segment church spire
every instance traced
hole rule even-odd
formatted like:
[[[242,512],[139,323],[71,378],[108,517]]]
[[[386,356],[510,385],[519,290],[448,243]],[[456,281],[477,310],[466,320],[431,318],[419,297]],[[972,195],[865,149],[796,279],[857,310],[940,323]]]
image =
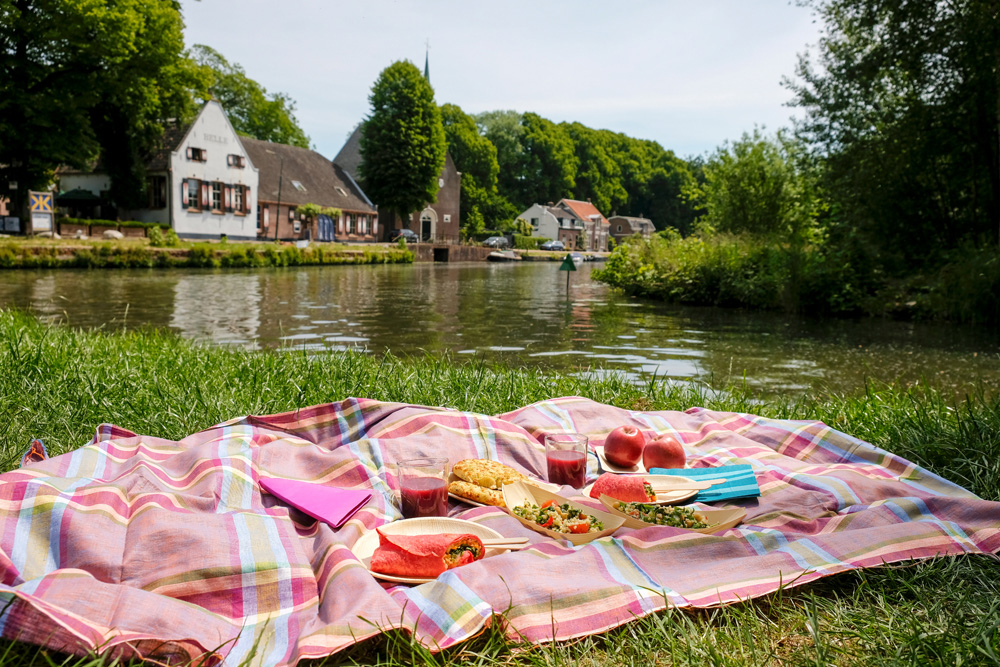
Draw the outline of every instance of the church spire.
[[[424,76],[429,83],[429,39],[426,43]]]

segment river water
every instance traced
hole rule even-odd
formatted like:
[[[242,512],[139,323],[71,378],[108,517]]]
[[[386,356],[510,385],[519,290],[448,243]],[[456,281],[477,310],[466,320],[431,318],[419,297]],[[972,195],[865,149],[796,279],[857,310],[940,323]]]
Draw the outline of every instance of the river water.
[[[718,389],[742,382],[765,395],[860,392],[866,381],[933,384],[959,397],[979,383],[994,393],[1000,386],[1000,336],[996,332],[950,326],[862,320],[812,320],[775,314],[672,306],[620,296],[590,278],[591,263],[570,274],[558,271],[559,263],[525,262],[514,264],[432,264],[316,267],[252,270],[0,271],[0,307],[15,307],[34,313],[43,320],[87,328],[159,327],[208,344],[319,350],[364,349],[376,355],[390,349],[396,355],[449,355],[458,361],[486,358],[521,367],[538,367],[570,373],[623,373],[634,379],[656,378],[701,382]]]

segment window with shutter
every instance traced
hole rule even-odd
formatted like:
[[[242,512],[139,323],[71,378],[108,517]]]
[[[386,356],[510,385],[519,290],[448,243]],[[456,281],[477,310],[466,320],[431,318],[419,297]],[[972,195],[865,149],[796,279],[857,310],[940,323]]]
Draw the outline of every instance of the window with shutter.
[[[223,184],[220,182],[211,182],[211,208],[213,212],[223,212]]]
[[[245,214],[243,194],[243,186],[239,184],[236,184],[231,186],[232,197],[230,210],[240,215]]]

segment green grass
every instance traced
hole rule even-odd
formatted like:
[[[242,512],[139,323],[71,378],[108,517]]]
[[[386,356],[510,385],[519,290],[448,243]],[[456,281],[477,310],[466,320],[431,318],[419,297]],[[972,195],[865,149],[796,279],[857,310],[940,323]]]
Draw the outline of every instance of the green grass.
[[[737,387],[725,392],[653,382],[638,387],[618,376],[587,379],[436,358],[409,360],[352,353],[259,352],[198,346],[175,336],[152,331],[87,333],[42,325],[26,315],[0,311],[0,467],[11,470],[31,437],[42,437],[54,455],[87,443],[97,425],[107,421],[144,434],[176,439],[234,416],[277,412],[353,396],[450,407],[494,414],[554,396],[576,394],[623,407],[648,410],[683,409],[697,405],[723,410],[747,411],[778,418],[818,419],[912,460],[990,500],[1000,500],[1000,397],[979,392],[957,405],[931,390],[902,390],[889,386],[871,386],[861,395],[764,402]],[[444,653],[432,655],[400,633],[391,633],[362,643],[319,664],[444,665],[1000,665],[1000,563],[986,557],[960,557],[837,575],[804,587],[717,610],[669,611],[637,620],[602,635],[552,645],[524,646],[507,640],[495,629]],[[17,642],[0,641],[0,665],[108,664],[100,660],[68,658]]]
[[[147,239],[140,238],[109,241],[36,239],[7,239],[0,242],[0,269],[70,268],[109,269],[121,268],[220,267],[238,268],[390,263],[411,263],[415,255],[405,248],[381,245],[312,244],[303,250],[292,244],[211,242],[179,242],[176,247],[152,247]]]

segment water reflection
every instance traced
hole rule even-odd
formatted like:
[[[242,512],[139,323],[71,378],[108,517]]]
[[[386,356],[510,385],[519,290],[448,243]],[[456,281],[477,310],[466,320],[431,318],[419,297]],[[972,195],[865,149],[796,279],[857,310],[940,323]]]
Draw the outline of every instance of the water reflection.
[[[399,355],[452,354],[458,359],[492,358],[514,366],[537,366],[573,373],[619,371],[637,379],[653,377],[682,381],[698,380],[717,386],[744,382],[767,393],[854,392],[869,378],[910,384],[926,382],[961,392],[978,380],[993,388],[1000,385],[1000,349],[996,333],[950,327],[886,322],[818,321],[728,310],[681,308],[620,297],[590,279],[591,264],[570,275],[570,288],[556,263],[515,264],[421,264],[409,266],[326,267],[248,271],[73,271],[5,272],[0,275],[0,306],[15,306],[35,313],[42,319],[86,327],[128,327],[147,325],[178,331],[182,336],[215,344],[319,350],[364,349],[376,354],[389,349]]]
[[[174,299],[169,326],[181,332],[183,337],[209,341],[216,344],[240,344],[256,346],[261,322],[260,310],[262,301],[260,279],[257,275],[226,274],[213,276],[210,281],[201,276],[184,276],[177,279],[173,287]]]

